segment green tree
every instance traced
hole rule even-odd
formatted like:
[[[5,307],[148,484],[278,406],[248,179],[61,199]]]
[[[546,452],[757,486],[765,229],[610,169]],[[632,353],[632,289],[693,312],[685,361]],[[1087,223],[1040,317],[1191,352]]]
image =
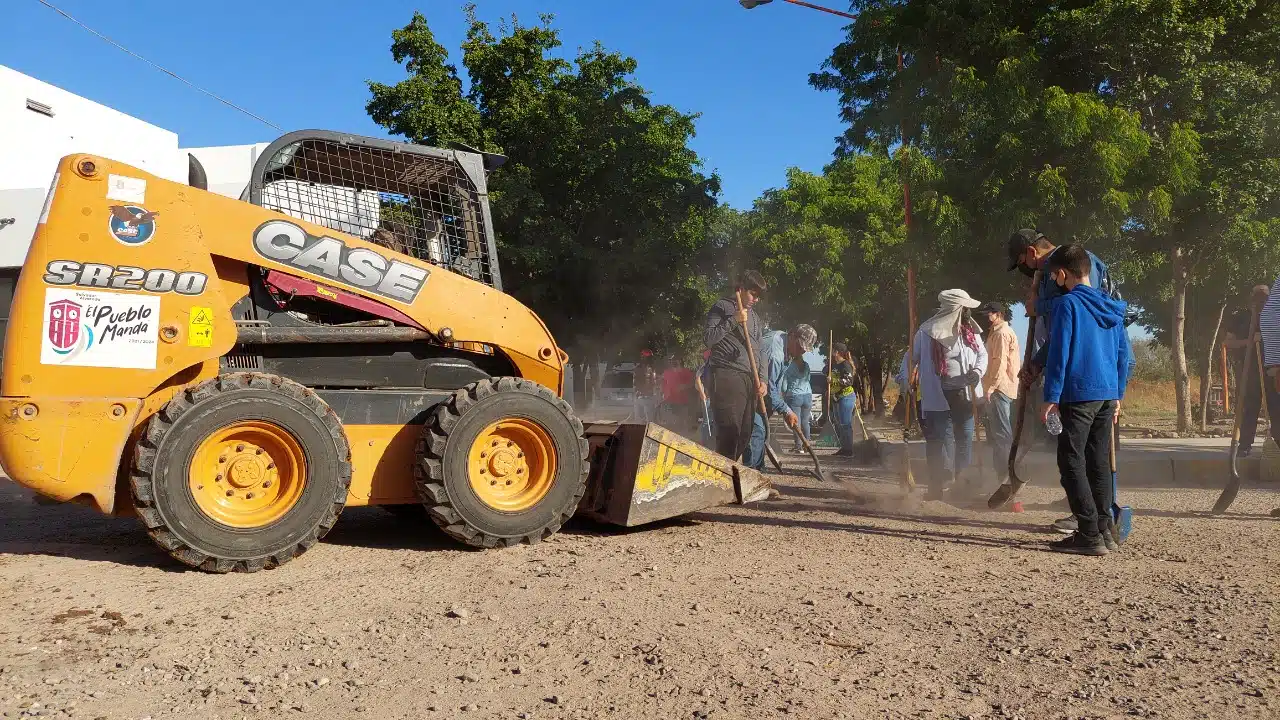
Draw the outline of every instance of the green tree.
[[[791,168],[786,187],[766,191],[751,210],[751,246],[755,261],[772,284],[767,303],[780,327],[804,321],[821,328],[833,328],[837,339],[848,342],[870,377],[873,406],[880,410],[885,383],[895,370],[907,335],[906,317],[898,311],[905,296],[905,235],[901,189],[896,162],[884,152],[848,155],[838,158],[819,175]]]
[[[509,161],[491,180],[494,223],[507,290],[537,311],[582,368],[617,350],[633,356],[644,346],[665,352],[688,350],[696,341],[710,288],[703,273],[719,194],[719,178],[703,171],[700,158],[688,145],[694,135],[697,116],[654,102],[634,78],[637,62],[598,45],[579,51],[571,61],[558,56],[562,43],[549,15],[530,27],[514,19],[497,34],[468,7],[469,28],[461,55],[470,83],[464,96],[459,76],[420,13],[393,35],[392,53],[410,75],[392,86],[371,82],[370,116],[389,130],[417,142],[461,141],[508,155]]]
[[[933,204],[920,207],[921,232],[911,245],[948,258],[953,269],[978,253],[990,253],[992,265],[1003,259],[998,247],[1013,227],[1032,225],[1058,239],[1088,242],[1132,282],[1129,297],[1150,311],[1164,305],[1176,369],[1180,429],[1189,425],[1189,387],[1185,349],[1187,292],[1229,270],[1214,260],[1224,253],[1264,252],[1269,224],[1277,215],[1277,67],[1275,49],[1280,30],[1280,4],[1273,0],[1229,0],[1219,3],[1163,3],[1150,0],[1104,0],[1070,3],[996,1],[988,3],[858,0],[859,18],[812,84],[839,93],[848,129],[841,144],[848,152],[904,137],[912,149],[906,175]]]

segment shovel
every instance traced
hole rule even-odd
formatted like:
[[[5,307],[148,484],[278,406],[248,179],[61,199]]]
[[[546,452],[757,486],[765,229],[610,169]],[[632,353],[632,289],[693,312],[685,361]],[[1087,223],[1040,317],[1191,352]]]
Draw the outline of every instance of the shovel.
[[[769,444],[770,429],[769,424],[769,416],[764,398],[757,393],[758,410],[763,418],[764,434],[764,452],[777,470],[781,473],[785,472],[780,462]],[[760,376],[758,370],[756,359],[748,331],[745,325],[741,328],[746,348],[753,379],[758,380]],[[739,313],[745,313],[745,308],[740,290],[735,296]]]
[[[1009,481],[1003,484],[989,497],[987,504],[989,509],[995,510],[1011,502],[1016,494],[1027,482],[1017,476],[1016,468],[1021,437],[1025,423],[1027,402],[1030,389],[1029,383],[1022,382],[1020,386],[1017,407],[1017,417],[1009,457]],[[1024,368],[1029,365],[1033,356],[1032,349],[1038,317],[1033,314],[1029,319],[1026,347],[1024,353]]]
[[[869,458],[876,464],[883,464],[883,456],[879,439],[870,436],[867,431],[866,427],[860,412],[859,404],[855,401],[854,412],[863,436],[863,441],[856,446],[855,452],[859,457],[864,459]]]
[[[1123,543],[1131,532],[1133,512],[1131,507],[1119,505],[1117,494],[1118,489],[1117,478],[1116,447],[1119,437],[1118,423],[1113,423],[1113,434],[1110,452],[1110,464],[1112,476],[1113,503],[1111,509],[1114,530],[1113,538],[1118,545]]]
[[[701,380],[700,372],[696,372],[694,378],[694,385],[703,407],[703,413],[700,425],[702,430],[705,430],[707,437],[714,442],[714,435],[712,427],[709,400],[706,393],[705,388]]]
[[[1241,397],[1237,399],[1231,443],[1229,447],[1229,464],[1230,474],[1227,482],[1212,510],[1214,514],[1225,513],[1237,496],[1242,483],[1242,478],[1239,470],[1237,455],[1240,437],[1244,403],[1244,392],[1238,392]],[[1257,341],[1259,329],[1259,313],[1255,308],[1250,333],[1250,342],[1243,364],[1242,376],[1238,385],[1241,389],[1245,389],[1250,381],[1250,369],[1255,363],[1249,362],[1249,354],[1256,358],[1263,404],[1266,408],[1268,419],[1272,415],[1268,404],[1265,384],[1266,380],[1262,370],[1262,357],[1260,345]]]

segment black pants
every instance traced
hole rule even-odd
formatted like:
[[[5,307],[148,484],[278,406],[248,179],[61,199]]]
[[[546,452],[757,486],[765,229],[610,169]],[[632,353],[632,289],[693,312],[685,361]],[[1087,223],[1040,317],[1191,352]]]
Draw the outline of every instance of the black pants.
[[[1261,390],[1255,362],[1251,356],[1250,378],[1245,383],[1243,366],[1237,363],[1236,368],[1237,388],[1240,395],[1237,401],[1242,403],[1242,411],[1239,448],[1250,449],[1255,441],[1261,408]],[[1280,397],[1271,378],[1264,376],[1263,382],[1267,389],[1267,402],[1271,413],[1280,413]],[[1270,426],[1270,435],[1280,445],[1280,423],[1272,419]]]
[[[1062,483],[1071,509],[1077,520],[1080,534],[1093,538],[1109,528],[1112,521],[1111,509],[1114,502],[1110,461],[1110,452],[1113,440],[1113,424],[1118,402],[1110,400],[1075,403],[1062,403],[1059,409],[1064,429],[1058,437],[1057,459]]]
[[[711,378],[712,383],[710,402],[714,427],[714,441],[716,452],[736,462],[740,460],[746,449],[753,427],[757,394],[755,379],[748,373],[722,368],[713,368]]]

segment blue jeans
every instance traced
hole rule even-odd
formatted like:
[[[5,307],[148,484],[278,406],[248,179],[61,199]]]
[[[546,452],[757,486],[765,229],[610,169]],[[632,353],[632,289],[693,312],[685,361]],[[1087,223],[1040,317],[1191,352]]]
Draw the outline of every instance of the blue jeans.
[[[988,439],[992,449],[994,467],[998,478],[1002,482],[1008,477],[1008,457],[1012,442],[1012,410],[1013,400],[999,391],[989,394],[988,420],[987,425]]]
[[[836,399],[831,419],[834,424],[841,448],[840,452],[844,454],[851,454],[854,448],[853,431],[853,417],[856,400],[856,393],[850,393],[849,395]]]
[[[953,473],[957,475],[971,464],[974,435],[974,419],[970,411],[926,411],[924,427],[927,463],[930,475],[930,489],[934,492],[941,492],[949,482]]]
[[[805,440],[811,440],[811,425],[812,393],[800,393],[786,396],[785,400],[788,407],[798,418],[800,431],[794,434],[796,438],[795,448],[800,451],[802,444],[800,440],[801,434]]]
[[[765,443],[766,445],[764,417],[757,411],[754,415],[754,423],[747,447],[742,458],[742,463],[748,467],[763,472],[765,468]]]

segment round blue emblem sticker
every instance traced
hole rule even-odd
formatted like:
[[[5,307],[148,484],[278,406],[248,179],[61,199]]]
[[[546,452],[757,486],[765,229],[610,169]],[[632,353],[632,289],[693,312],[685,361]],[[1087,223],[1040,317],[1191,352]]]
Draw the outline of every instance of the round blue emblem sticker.
[[[147,243],[155,235],[155,218],[160,213],[148,211],[142,207],[130,205],[114,205],[109,208],[111,215],[109,228],[112,235],[121,243],[131,246],[138,246]]]

